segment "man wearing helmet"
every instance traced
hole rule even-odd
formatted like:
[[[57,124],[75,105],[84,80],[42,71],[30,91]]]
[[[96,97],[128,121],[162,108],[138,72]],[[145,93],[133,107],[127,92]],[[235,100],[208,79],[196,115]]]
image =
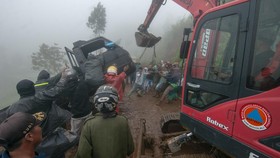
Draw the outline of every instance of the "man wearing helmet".
[[[113,86],[108,85],[104,85],[98,88],[94,96],[94,104],[96,109],[100,112],[86,120],[80,137],[79,146],[75,158],[91,158],[93,157],[106,158],[110,157],[115,158],[124,158],[131,155],[134,150],[134,145],[133,140],[128,123],[128,121],[125,117],[118,115],[115,111],[116,106],[118,103],[119,99],[117,91]]]
[[[113,65],[108,67],[107,72],[105,75],[105,80],[106,84],[110,84],[111,85],[115,88],[116,88],[117,91],[119,95],[119,101],[123,101],[123,92],[124,94],[123,89],[123,82],[126,77],[126,72],[129,68],[129,66],[128,65],[124,66],[123,70],[124,71],[119,74],[118,75],[118,70],[116,66]],[[118,106],[117,106],[116,110],[118,113],[119,109]]]

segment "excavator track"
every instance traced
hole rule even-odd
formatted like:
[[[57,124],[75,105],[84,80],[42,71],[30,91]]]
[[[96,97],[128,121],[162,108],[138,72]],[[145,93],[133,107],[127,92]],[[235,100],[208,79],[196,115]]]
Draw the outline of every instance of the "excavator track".
[[[160,121],[160,125],[162,133],[172,133],[176,132],[185,131],[185,130],[180,124],[180,113],[168,113],[163,115],[162,116]]]
[[[167,143],[170,138],[189,132],[180,125],[179,119],[180,115],[179,113],[168,113],[161,116],[160,124],[163,134],[161,135],[150,135],[146,133],[146,129],[145,125],[146,121],[145,119],[140,119],[140,124],[141,124],[138,135],[137,140],[136,151],[133,158],[214,158],[211,152],[213,148],[205,142],[195,138],[191,141],[185,143],[181,145],[181,150],[177,152],[172,153],[168,147]]]

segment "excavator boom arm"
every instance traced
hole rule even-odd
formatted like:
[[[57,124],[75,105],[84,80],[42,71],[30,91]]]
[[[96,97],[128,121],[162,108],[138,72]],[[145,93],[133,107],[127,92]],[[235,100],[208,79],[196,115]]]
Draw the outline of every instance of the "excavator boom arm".
[[[146,32],[149,27],[149,26],[157,13],[160,8],[163,4],[164,0],[152,0],[152,2],[147,14],[147,15],[143,24],[139,26],[138,30],[141,32]]]
[[[196,20],[203,12],[204,12],[211,8],[215,7],[215,6],[219,5],[219,0],[172,0],[176,3],[182,7],[190,12]],[[141,32],[146,32],[149,27],[151,23],[161,6],[165,4],[167,0],[152,0],[152,2],[147,15],[143,24],[140,25],[138,29]]]
[[[157,37],[147,31],[151,23],[161,6],[165,4],[167,0],[152,0],[152,2],[147,15],[143,24],[141,24],[138,28],[139,32],[136,32],[135,35],[137,45],[141,47],[151,47],[155,45],[161,38],[162,37]],[[202,14],[203,13],[209,9],[214,7],[220,4],[217,4],[222,0],[173,0],[173,1],[187,10],[193,15],[194,19],[195,22]]]

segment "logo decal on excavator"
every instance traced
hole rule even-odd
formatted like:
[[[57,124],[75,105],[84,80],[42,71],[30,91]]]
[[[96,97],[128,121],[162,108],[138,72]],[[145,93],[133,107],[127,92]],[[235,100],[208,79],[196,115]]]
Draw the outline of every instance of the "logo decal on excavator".
[[[227,131],[229,131],[229,129],[227,128],[230,128],[224,125],[225,124],[220,123],[216,120],[214,120],[210,117],[207,116],[206,119],[207,122],[209,122],[214,125],[218,127]]]
[[[262,131],[267,129],[271,124],[271,116],[269,112],[263,107],[257,104],[246,104],[241,110],[241,117],[242,121],[245,125],[251,129],[258,131]]]
[[[202,41],[201,48],[202,56],[205,57],[207,56],[208,48],[209,41],[210,37],[211,31],[210,29],[205,29],[205,33],[204,31],[202,37]]]

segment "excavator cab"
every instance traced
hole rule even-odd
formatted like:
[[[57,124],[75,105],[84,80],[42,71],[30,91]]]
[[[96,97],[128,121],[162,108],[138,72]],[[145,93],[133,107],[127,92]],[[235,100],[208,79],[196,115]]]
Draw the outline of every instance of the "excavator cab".
[[[280,100],[279,96],[280,90],[280,66],[279,61],[280,43],[280,12],[278,8],[280,5],[280,0],[236,0],[209,10],[207,13],[203,14],[197,22],[195,26],[189,52],[183,87],[183,93],[180,118],[180,123],[189,130],[196,136],[205,140],[217,148],[234,157],[241,158],[257,158],[280,157],[280,127],[278,121],[280,117],[279,113],[280,109]]]
[[[72,67],[79,67],[83,73],[86,73],[86,68],[87,66],[91,68],[91,67],[98,66],[98,64],[94,65],[89,63],[90,60],[97,58],[100,62],[102,66],[104,75],[107,71],[107,68],[112,65],[115,64],[118,69],[118,73],[121,73],[124,67],[124,66],[129,65],[129,69],[126,72],[128,75],[134,72],[136,68],[134,63],[131,57],[129,52],[123,48],[112,41],[104,37],[100,36],[86,41],[84,40],[79,40],[73,43],[74,48],[73,46],[72,50],[66,47],[65,46],[65,50],[69,60]]]
[[[184,75],[184,82],[182,86],[182,98],[180,116],[180,124],[198,138],[200,138],[232,157],[243,158],[272,158],[280,157],[280,127],[278,122],[279,118],[280,105],[280,17],[280,0],[172,0],[187,10],[192,14],[195,25],[193,29],[192,38],[190,42],[184,41],[181,47],[182,58],[187,57]],[[153,44],[157,40],[146,31],[149,26],[156,13],[162,4],[164,4],[164,0],[153,0],[146,19],[136,35],[137,45],[146,47],[150,45],[150,39],[154,39]]]

